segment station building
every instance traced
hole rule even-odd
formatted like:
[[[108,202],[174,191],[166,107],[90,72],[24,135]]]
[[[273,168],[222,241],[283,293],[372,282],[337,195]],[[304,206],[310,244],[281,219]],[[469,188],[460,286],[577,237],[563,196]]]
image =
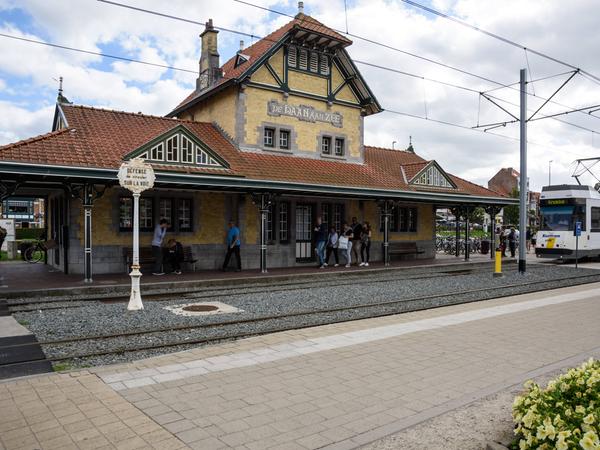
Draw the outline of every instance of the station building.
[[[223,261],[226,223],[231,217],[241,228],[243,267],[260,268],[262,248],[270,267],[290,267],[314,261],[313,227],[317,216],[338,229],[353,217],[370,222],[373,229],[372,260],[381,260],[387,244],[397,241],[416,242],[419,258],[435,258],[435,209],[449,206],[459,212],[480,205],[496,212],[511,199],[446,172],[438,162],[422,159],[411,146],[404,151],[364,145],[365,118],[383,110],[345,49],[353,42],[300,11],[290,22],[249,47],[241,49],[221,67],[218,49],[218,32],[209,20],[203,33],[196,89],[164,117],[101,109],[69,103],[60,90],[51,132],[0,148],[0,195],[4,198],[19,196],[44,196],[47,200],[48,236],[57,244],[49,253],[49,263],[67,273],[83,273],[89,281],[94,273],[125,272],[123,249],[132,246],[132,196],[118,185],[117,172],[122,162],[139,156],[152,164],[156,175],[155,188],[142,194],[140,205],[141,247],[150,246],[153,228],[163,216],[171,222],[167,235],[191,247],[201,269],[218,269]]]

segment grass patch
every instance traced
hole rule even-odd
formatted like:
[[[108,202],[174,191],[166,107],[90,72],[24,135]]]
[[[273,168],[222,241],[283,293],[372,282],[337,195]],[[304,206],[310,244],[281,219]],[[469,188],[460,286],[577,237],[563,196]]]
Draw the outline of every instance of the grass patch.
[[[72,368],[71,364],[67,363],[54,363],[53,366],[53,370],[56,372],[67,371],[71,369]]]
[[[29,321],[22,319],[17,320],[18,323],[23,326],[27,326],[31,323]]]

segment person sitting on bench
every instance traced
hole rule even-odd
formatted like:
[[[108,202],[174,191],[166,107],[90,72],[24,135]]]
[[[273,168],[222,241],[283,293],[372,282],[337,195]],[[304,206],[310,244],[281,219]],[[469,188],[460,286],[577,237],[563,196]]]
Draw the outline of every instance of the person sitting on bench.
[[[182,244],[174,239],[170,239],[167,244],[166,262],[173,272],[178,275],[182,274],[181,268],[181,264],[184,260],[184,252]]]

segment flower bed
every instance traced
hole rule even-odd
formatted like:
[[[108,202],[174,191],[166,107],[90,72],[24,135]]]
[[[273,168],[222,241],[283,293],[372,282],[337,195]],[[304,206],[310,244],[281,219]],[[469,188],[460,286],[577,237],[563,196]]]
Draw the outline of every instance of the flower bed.
[[[513,404],[513,419],[516,425],[515,431],[516,439],[514,447],[521,450],[532,449],[556,449],[560,450],[577,449],[591,450],[600,448],[600,361],[591,359],[579,367],[572,369],[549,382],[544,390],[530,380],[524,385],[528,390],[525,394],[516,398]]]

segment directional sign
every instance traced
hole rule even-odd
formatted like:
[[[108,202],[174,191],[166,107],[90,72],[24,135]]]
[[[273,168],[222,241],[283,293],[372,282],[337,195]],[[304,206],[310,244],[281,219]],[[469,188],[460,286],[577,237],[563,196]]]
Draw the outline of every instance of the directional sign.
[[[579,237],[580,235],[581,237],[582,223],[583,222],[578,221],[576,222],[575,223],[575,236]]]

